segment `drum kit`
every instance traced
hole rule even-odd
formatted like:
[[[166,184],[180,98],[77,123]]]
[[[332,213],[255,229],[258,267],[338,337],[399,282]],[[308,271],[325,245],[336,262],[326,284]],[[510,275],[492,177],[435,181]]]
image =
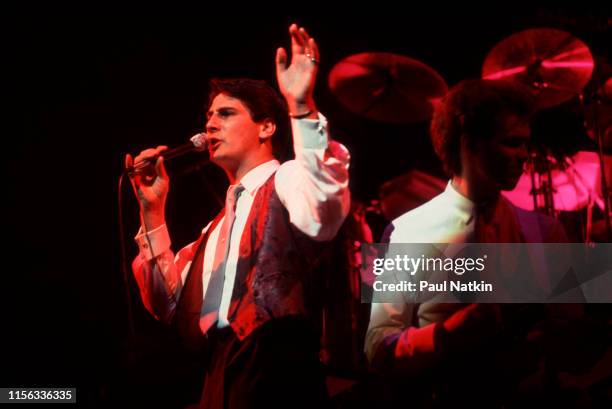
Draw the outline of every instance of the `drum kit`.
[[[590,137],[590,151],[577,149],[570,153],[556,154],[554,134],[541,143],[536,142],[525,170],[515,190],[503,193],[511,202],[521,208],[543,212],[557,217],[563,212],[587,212],[588,216],[580,240],[588,241],[597,236],[612,242],[612,235],[609,216],[598,223],[592,221],[593,209],[598,209],[602,215],[610,215],[609,194],[611,161],[612,147],[612,79],[609,72],[600,68],[603,81],[593,77],[596,65],[589,47],[579,39],[562,30],[547,28],[535,28],[516,33],[499,42],[486,56],[482,69],[482,79],[511,81],[532,93],[538,112],[554,109],[576,100],[580,102],[583,134]],[[375,52],[352,55],[338,62],[329,73],[328,85],[340,103],[348,110],[370,120],[393,124],[410,124],[429,120],[436,105],[449,91],[445,81],[433,68],[415,59],[390,53]],[[420,171],[412,171],[387,182],[381,188],[375,207],[388,221],[426,201],[444,189],[444,181]],[[575,146],[585,146],[584,141],[576,141]]]

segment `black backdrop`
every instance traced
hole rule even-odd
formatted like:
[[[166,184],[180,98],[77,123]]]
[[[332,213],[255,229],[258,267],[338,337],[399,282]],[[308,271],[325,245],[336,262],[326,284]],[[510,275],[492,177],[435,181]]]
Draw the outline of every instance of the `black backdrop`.
[[[352,153],[351,188],[356,200],[373,200],[381,183],[410,169],[419,168],[441,176],[441,170],[428,142],[426,124],[392,126],[362,119],[344,110],[329,92],[326,79],[333,64],[349,54],[367,51],[393,52],[421,60],[439,72],[450,86],[465,77],[477,77],[487,52],[502,39],[523,29],[542,26],[566,29],[587,43],[595,56],[609,60],[610,13],[603,6],[574,8],[500,5],[500,9],[420,7],[398,12],[389,3],[384,10],[370,10],[383,4],[362,7],[277,14],[264,9],[251,13],[238,13],[239,4],[226,4],[224,10],[202,10],[191,13],[131,13],[127,15],[97,12],[65,13],[32,9],[3,15],[2,48],[7,120],[2,164],[5,183],[2,218],[4,241],[1,307],[3,318],[1,375],[3,386],[77,386],[82,406],[116,407],[127,401],[173,406],[184,404],[188,396],[197,396],[197,382],[190,376],[192,368],[177,365],[170,335],[148,318],[137,298],[132,301],[138,342],[127,348],[127,304],[120,264],[120,247],[117,220],[117,182],[124,154],[160,144],[177,145],[202,128],[207,81],[211,77],[249,76],[274,81],[274,57],[276,46],[288,46],[287,26],[294,21],[307,27],[320,45],[322,55],[316,97],[321,111],[328,116],[334,137],[348,146]],[[200,229],[218,209],[213,192],[222,190],[225,182],[222,172],[209,166],[173,180],[168,212],[175,246],[193,240]],[[125,213],[129,258],[137,251],[131,239],[137,227],[135,203],[126,189]],[[176,174],[199,158],[191,157],[169,169]],[[129,291],[135,296],[133,281]]]

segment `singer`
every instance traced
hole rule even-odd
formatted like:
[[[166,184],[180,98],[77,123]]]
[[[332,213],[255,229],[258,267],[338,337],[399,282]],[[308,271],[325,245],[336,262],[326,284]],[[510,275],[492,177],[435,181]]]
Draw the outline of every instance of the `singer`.
[[[224,169],[230,181],[224,210],[205,227],[197,240],[174,255],[165,220],[165,203],[170,181],[163,164],[164,147],[142,151],[136,158],[126,155],[126,168],[158,156],[148,171],[131,173],[130,179],[139,202],[142,226],[136,238],[140,250],[133,263],[133,270],[145,307],[156,319],[174,325],[187,345],[200,353],[207,366],[200,406],[208,408],[257,408],[280,405],[295,408],[327,407],[328,399],[318,357],[319,338],[317,318],[320,314],[320,264],[326,252],[327,242],[335,236],[349,210],[348,172],[349,154],[345,147],[328,138],[325,118],[318,112],[313,97],[319,54],[318,46],[305,30],[293,24],[289,29],[291,40],[291,62],[285,49],[279,48],[276,55],[277,82],[283,97],[263,82],[249,79],[212,80],[206,126],[208,149],[211,161]],[[282,162],[292,131],[295,159]]]

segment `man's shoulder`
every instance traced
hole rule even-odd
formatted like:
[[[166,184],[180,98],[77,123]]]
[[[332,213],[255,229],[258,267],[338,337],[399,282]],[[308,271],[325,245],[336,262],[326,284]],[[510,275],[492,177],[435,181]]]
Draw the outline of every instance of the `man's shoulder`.
[[[435,227],[448,218],[449,208],[441,193],[427,202],[415,208],[392,220],[387,230],[386,235],[391,242],[427,242],[431,233],[435,230]]]
[[[415,222],[425,222],[433,217],[444,207],[442,197],[442,195],[439,195],[419,206],[401,215],[392,221],[391,223],[398,226],[402,226],[408,224],[412,224]]]
[[[560,221],[548,215],[539,212],[526,210],[511,204],[521,226],[521,228],[527,242],[540,243],[560,243],[567,242],[567,236],[563,226]]]

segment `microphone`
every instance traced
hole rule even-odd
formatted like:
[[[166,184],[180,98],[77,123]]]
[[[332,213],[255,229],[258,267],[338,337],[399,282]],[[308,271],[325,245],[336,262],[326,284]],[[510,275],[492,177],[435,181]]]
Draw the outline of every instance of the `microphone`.
[[[198,133],[190,138],[190,141],[171,149],[169,149],[161,153],[165,160],[172,159],[193,151],[197,152],[206,151],[209,145],[206,133]],[[141,172],[146,168],[152,165],[160,155],[155,156],[136,163],[132,166],[126,168],[127,173],[130,175]]]

